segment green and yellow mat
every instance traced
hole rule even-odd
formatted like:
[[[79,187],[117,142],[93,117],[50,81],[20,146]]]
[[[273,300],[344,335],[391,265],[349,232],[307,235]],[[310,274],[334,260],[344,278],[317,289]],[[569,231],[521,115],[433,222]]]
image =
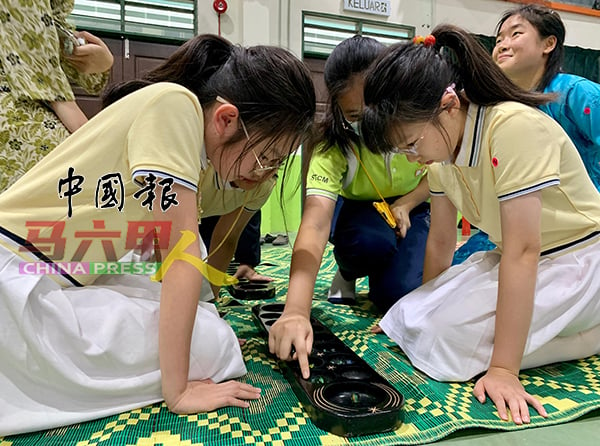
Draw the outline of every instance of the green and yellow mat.
[[[268,353],[267,339],[255,324],[251,311],[252,305],[285,300],[291,250],[286,247],[263,249],[263,264],[258,268],[261,273],[275,278],[278,290],[277,297],[269,301],[236,301],[223,294],[218,305],[226,320],[233,326],[239,337],[248,339],[242,349],[249,373],[240,380],[263,388],[261,399],[251,402],[249,409],[225,408],[213,412],[182,416],[170,413],[162,403],[98,420],[43,432],[0,438],[0,446],[51,445],[74,445],[78,446],[107,445],[169,446],[174,445],[204,446],[257,445],[262,446],[361,445],[365,446],[423,444],[439,440],[454,432],[471,428],[483,428],[506,431],[553,425],[573,420],[600,407],[600,357],[596,356],[582,360],[556,364],[523,372],[520,377],[528,392],[536,396],[544,404],[549,416],[544,418],[532,412],[531,425],[519,426],[500,420],[491,401],[481,404],[472,397],[473,383],[439,383],[416,371],[395,344],[382,334],[374,335],[369,331],[379,320],[366,298],[359,299],[355,306],[329,304],[324,298],[335,269],[331,248],[327,249],[316,288],[313,314],[404,395],[403,424],[396,431],[375,435],[347,438],[335,436],[314,426],[283,375],[276,360]],[[363,281],[358,290],[366,291],[366,285]]]

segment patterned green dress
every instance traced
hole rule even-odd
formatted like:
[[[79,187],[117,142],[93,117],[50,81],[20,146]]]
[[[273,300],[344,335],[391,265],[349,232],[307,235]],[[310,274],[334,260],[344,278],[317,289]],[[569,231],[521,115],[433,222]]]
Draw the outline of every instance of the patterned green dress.
[[[108,80],[108,72],[90,75],[79,73],[62,55],[59,49],[59,39],[54,23],[58,22],[70,29],[74,28],[66,22],[66,18],[73,8],[75,0],[3,0],[0,7],[0,192],[5,190],[69,135],[69,132],[47,104],[53,101],[73,101],[75,97],[69,82],[77,84],[91,94],[99,93]]]

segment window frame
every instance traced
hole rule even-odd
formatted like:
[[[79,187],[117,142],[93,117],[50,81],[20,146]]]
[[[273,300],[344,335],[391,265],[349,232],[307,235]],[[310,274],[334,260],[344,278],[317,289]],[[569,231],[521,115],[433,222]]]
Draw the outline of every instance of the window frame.
[[[416,28],[412,26],[380,21],[308,11],[302,10],[302,53],[304,57],[326,59],[336,45],[347,38],[357,35],[361,35],[373,38],[385,44],[395,43],[410,40],[415,36]],[[324,31],[324,35],[329,37],[330,44],[323,43],[323,51],[314,51],[307,48],[307,24],[309,28]],[[313,23],[307,23],[307,19],[317,21],[322,20],[323,24]],[[332,24],[329,27],[327,21]],[[397,32],[397,36],[394,36],[394,32]]]
[[[68,20],[79,29],[83,29],[95,33],[127,39],[133,39],[158,42],[181,43],[189,39],[197,34],[198,20],[197,16],[198,2],[194,0],[75,0],[75,6]]]

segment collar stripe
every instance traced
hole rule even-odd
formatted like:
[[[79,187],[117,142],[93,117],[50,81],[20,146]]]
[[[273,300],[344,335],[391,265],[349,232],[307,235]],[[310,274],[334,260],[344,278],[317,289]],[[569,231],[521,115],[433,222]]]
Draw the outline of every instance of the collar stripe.
[[[479,106],[477,110],[474,126],[473,133],[471,152],[469,162],[469,167],[475,167],[479,161],[479,157],[481,144],[482,127],[483,127],[485,106]]]

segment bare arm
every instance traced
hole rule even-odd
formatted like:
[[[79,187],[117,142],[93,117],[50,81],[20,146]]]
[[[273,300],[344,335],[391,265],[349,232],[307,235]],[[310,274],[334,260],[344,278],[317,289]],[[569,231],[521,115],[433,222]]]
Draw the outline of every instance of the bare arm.
[[[392,213],[393,213],[397,223],[399,232],[401,237],[405,237],[407,232],[411,225],[410,224],[409,214],[414,208],[425,201],[429,198],[429,187],[426,175],[421,180],[417,187],[407,194],[396,200],[391,206]]]
[[[456,223],[457,215],[456,209],[447,197],[443,196],[431,196],[431,224],[426,246],[426,250],[423,277],[423,284],[436,277],[451,266],[453,255],[456,247],[457,235]]]
[[[202,276],[192,265],[183,261],[175,261],[166,273],[163,279],[161,293],[159,327],[159,354],[161,369],[163,395],[168,406],[173,407],[186,389],[188,380],[189,360],[191,338],[201,286]],[[171,207],[164,213],[155,209],[154,214],[155,219],[171,221],[172,226],[169,248],[167,252],[160,252],[164,260],[170,251],[177,243],[183,230],[190,230],[199,238],[196,219],[196,194],[192,191],[176,184],[173,189],[177,196],[180,205]],[[185,250],[188,253],[200,258],[200,249],[198,243],[193,243]]]
[[[108,71],[113,65],[114,59],[112,54],[104,42],[99,38],[87,32],[77,32],[77,36],[85,39],[86,44],[74,47],[73,54],[65,57],[79,72],[87,74],[96,73],[102,73]],[[66,102],[51,102],[50,106],[58,117],[68,130],[72,133],[88,121],[87,117],[79,107],[75,101],[70,101]]]
[[[75,101],[69,101],[65,102],[50,102],[50,106],[58,117],[68,130],[72,133],[88,121],[87,117],[79,107]]]
[[[335,201],[326,197],[314,196],[307,196],[300,227],[293,249],[290,271],[290,280],[284,313],[271,329],[269,339],[269,347],[271,352],[284,359],[289,359],[293,345],[304,377],[309,378],[308,355],[312,348],[312,329],[310,325],[310,315],[316,278],[320,267],[324,250],[328,240],[335,205]]]
[[[532,405],[541,414],[545,416],[545,411],[539,402],[525,391],[518,378],[523,353],[528,336],[534,304],[535,289],[541,244],[541,211],[542,207],[541,192],[539,191],[503,202],[500,206],[501,214],[503,249],[499,270],[498,300],[496,310],[494,345],[491,363],[486,375],[477,382],[474,392],[480,401],[485,401],[485,392],[493,400],[502,419],[508,419],[506,409],[508,405],[515,423],[529,422],[528,404]]]
[[[202,280],[200,272],[188,262],[179,260],[174,262],[165,274],[162,284],[159,323],[159,357],[161,372],[162,393],[169,409],[177,413],[190,413],[211,410],[228,405],[243,407],[248,405],[243,399],[259,398],[258,390],[251,386],[233,381],[216,385],[209,381],[188,381],[190,349],[193,330]],[[189,230],[198,238],[197,213],[197,201],[195,192],[176,184],[173,189],[177,195],[179,205],[170,207],[164,214],[158,209],[154,211],[155,220],[172,221],[172,233],[168,250],[162,253],[162,258],[166,258],[169,252],[176,244],[180,237],[180,231]],[[200,258],[200,247],[198,242],[191,244],[185,252]]]

